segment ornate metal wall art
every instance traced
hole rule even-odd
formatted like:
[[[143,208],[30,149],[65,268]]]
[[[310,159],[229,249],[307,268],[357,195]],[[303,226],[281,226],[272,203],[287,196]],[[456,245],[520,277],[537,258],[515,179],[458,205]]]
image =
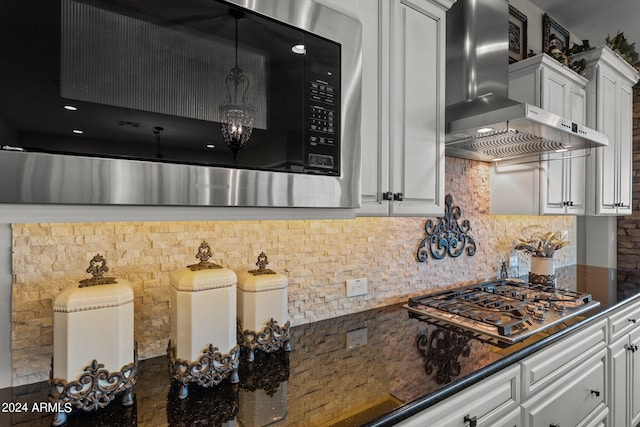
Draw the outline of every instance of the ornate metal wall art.
[[[468,234],[471,229],[469,220],[464,220],[460,225],[458,222],[462,214],[461,208],[452,205],[452,197],[449,193],[445,198],[445,212],[444,216],[438,218],[438,223],[435,225],[431,219],[427,220],[425,224],[425,231],[427,236],[420,244],[417,251],[417,260],[424,263],[430,254],[433,259],[443,259],[447,254],[451,257],[458,257],[466,250],[467,256],[473,256],[476,252],[476,244],[474,239]]]
[[[443,328],[437,328],[429,335],[419,335],[417,339],[417,348],[421,355],[426,359],[424,367],[426,375],[431,375],[435,372],[436,384],[446,384],[450,382],[461,373],[461,366],[458,360],[460,356],[467,357],[470,355],[470,347],[469,342],[471,337],[462,333]]]
[[[187,265],[188,268],[193,271],[197,271],[207,269],[219,269],[223,266],[207,261],[214,256],[209,245],[206,241],[202,241],[202,242],[195,257],[201,261],[197,264]]]
[[[109,270],[106,259],[102,255],[98,254],[90,260],[89,266],[86,270],[86,272],[92,274],[92,277],[88,279],[84,279],[80,281],[80,288],[98,285],[109,284],[117,284],[115,277],[110,277],[104,276]]]
[[[137,356],[137,342],[134,349],[134,362],[123,366],[119,372],[111,372],[104,368],[104,365],[94,360],[89,366],[85,367],[83,373],[78,380],[68,382],[63,379],[53,378],[53,359],[52,357],[49,385],[49,401],[55,403],[62,403],[63,408],[68,403],[75,409],[80,409],[86,412],[94,411],[105,407],[114,400],[115,396],[122,393],[122,405],[130,407],[133,403],[132,390],[137,378],[138,354]],[[54,416],[52,425],[59,426],[67,422],[67,412],[59,411]]]
[[[196,361],[190,362],[183,359],[176,358],[176,346],[169,340],[167,351],[169,367],[171,378],[179,382],[181,387],[178,396],[180,400],[185,399],[188,395],[188,384],[194,383],[202,387],[208,388],[220,384],[226,377],[231,384],[239,383],[238,370],[240,351],[240,346],[236,345],[230,350],[229,354],[223,355],[218,348],[210,344]]]
[[[291,351],[290,336],[290,321],[288,321],[281,327],[272,317],[263,330],[259,332],[247,330],[243,330],[242,325],[238,318],[238,341],[242,347],[247,351],[246,360],[253,363],[255,356],[255,350],[259,350],[270,353],[280,350],[287,351]]]
[[[248,272],[252,274],[255,276],[266,274],[276,274],[275,272],[265,267],[269,264],[267,255],[263,252],[261,252],[255,265],[259,267],[259,268],[255,270],[251,270]]]

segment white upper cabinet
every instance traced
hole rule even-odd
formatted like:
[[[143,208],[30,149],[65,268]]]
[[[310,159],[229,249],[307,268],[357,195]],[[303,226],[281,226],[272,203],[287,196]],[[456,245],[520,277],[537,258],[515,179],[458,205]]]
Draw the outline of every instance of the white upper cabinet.
[[[358,216],[378,215],[417,216],[443,215],[444,211],[444,138],[446,10],[453,4],[454,0],[433,1],[429,0],[362,0],[357,2],[358,16],[363,25],[362,176],[362,200]]]
[[[580,215],[585,213],[585,174],[587,149],[516,160],[516,165],[493,164],[492,168],[491,183],[491,213],[496,214],[545,214],[560,215],[565,214]],[[515,100],[532,104],[582,125],[586,124],[586,90],[587,80],[546,54],[541,54],[510,65],[509,70],[509,97]],[[520,193],[518,202],[514,202],[514,191]]]
[[[595,154],[587,163],[586,213],[590,215],[631,215],[632,185],[632,150],[633,86],[638,80],[639,75],[635,69],[605,45],[576,56],[587,61],[585,75],[589,80],[587,87],[587,125],[605,134],[609,139],[609,146],[596,149]]]

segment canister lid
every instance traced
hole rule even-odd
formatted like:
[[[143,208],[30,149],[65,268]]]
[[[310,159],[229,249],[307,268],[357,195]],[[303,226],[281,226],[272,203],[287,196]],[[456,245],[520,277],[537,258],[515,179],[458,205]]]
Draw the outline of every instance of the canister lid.
[[[123,279],[118,279],[118,283],[87,287],[81,287],[77,285],[62,292],[56,299],[53,305],[54,312],[64,312],[68,313],[120,306],[133,302],[134,296],[131,284],[127,281]]]
[[[92,277],[81,281],[77,285],[62,292],[55,300],[53,306],[53,310],[57,312],[74,312],[121,306],[133,301],[133,292],[131,284],[125,279],[104,276],[109,270],[106,259],[98,253],[96,256],[92,258],[86,272],[91,273]]]
[[[265,267],[269,264],[267,255],[263,252],[261,252],[256,263],[259,268],[254,270],[240,272],[237,274],[238,278],[238,288],[243,291],[248,292],[261,292],[286,288],[288,284],[288,280],[284,275],[276,273]]]
[[[181,291],[193,292],[234,286],[237,282],[237,278],[234,272],[219,265],[208,261],[212,256],[211,250],[209,244],[203,240],[196,255],[200,262],[174,271],[170,273],[170,283],[176,290]]]

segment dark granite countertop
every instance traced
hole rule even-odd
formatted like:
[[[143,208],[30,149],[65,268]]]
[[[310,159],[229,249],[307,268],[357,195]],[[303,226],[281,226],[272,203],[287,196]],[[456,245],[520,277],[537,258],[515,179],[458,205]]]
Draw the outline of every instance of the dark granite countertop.
[[[613,270],[573,266],[557,270],[558,285],[590,293],[601,305],[585,315],[505,348],[451,328],[411,318],[402,303],[291,328],[292,353],[259,354],[254,364],[240,363],[240,385],[223,384],[210,389],[191,388],[188,398],[183,401],[177,400],[177,387],[171,385],[166,356],[140,361],[134,406],[124,407],[115,401],[105,409],[89,413],[75,413],[69,416],[67,425],[154,426],[228,425],[251,426],[279,425],[286,426],[388,426],[424,409],[555,341],[640,295],[640,283],[633,274]],[[48,384],[42,383],[0,390],[0,403],[26,403],[27,412],[0,412],[0,424],[8,426],[50,426],[52,413],[32,411],[33,403],[47,402]],[[361,345],[349,348],[347,336],[353,334]],[[438,345],[427,345],[434,338]]]

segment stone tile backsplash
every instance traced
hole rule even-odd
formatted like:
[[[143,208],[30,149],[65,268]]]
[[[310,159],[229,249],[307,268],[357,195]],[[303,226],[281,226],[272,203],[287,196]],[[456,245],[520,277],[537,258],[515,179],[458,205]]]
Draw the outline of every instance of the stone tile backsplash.
[[[567,230],[572,244],[557,253],[557,266],[576,263],[575,217],[499,216],[489,214],[489,164],[447,157],[446,191],[453,195],[453,204],[462,208],[461,220],[469,219],[472,229],[470,233],[477,245],[477,254],[418,263],[416,259],[417,246],[425,236],[425,218],[359,218],[352,220],[298,220],[163,222],[61,223],[13,224],[12,359],[15,386],[48,379],[53,347],[52,302],[61,291],[89,275],[85,271],[91,258],[98,253],[107,258],[111,275],[128,279],[134,285],[135,333],[141,359],[165,354],[169,333],[169,272],[195,262],[195,255],[202,240],[209,241],[216,262],[235,271],[253,269],[259,252],[264,251],[269,255],[269,268],[288,276],[289,315],[294,326],[404,301],[410,296],[439,288],[495,278],[502,260],[507,260],[514,241],[524,227],[537,223],[551,230]],[[360,277],[368,278],[368,295],[346,299],[345,280]],[[528,272],[528,261],[520,256],[520,274]]]

